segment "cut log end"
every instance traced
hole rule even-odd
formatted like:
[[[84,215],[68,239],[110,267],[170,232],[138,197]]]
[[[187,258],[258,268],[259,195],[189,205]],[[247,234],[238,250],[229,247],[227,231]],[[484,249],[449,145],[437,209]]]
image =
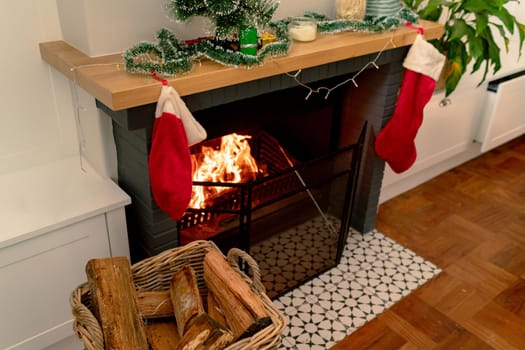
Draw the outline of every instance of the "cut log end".
[[[226,323],[231,330],[236,339],[241,339],[252,335],[271,324],[271,319],[264,305],[258,296],[253,292],[248,284],[229,264],[220,252],[211,251],[206,254],[204,261],[204,278],[210,292],[212,292],[215,299],[225,317]]]
[[[203,302],[199,291],[196,276],[194,270],[189,265],[185,265],[173,274],[171,281],[170,290],[171,299],[178,329],[181,336],[187,331],[196,317],[204,312]]]

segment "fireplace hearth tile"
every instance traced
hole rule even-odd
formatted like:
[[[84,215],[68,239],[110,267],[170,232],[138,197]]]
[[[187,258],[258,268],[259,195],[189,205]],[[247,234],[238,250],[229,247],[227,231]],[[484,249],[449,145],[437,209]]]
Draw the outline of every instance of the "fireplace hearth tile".
[[[274,300],[275,305],[287,318],[288,325],[284,332],[280,349],[326,349],[334,345],[421,285],[438,274],[441,270],[434,265],[380,233],[374,230],[366,235],[351,231],[341,261],[338,265],[306,283]]]
[[[272,298],[278,296],[282,291],[286,291],[310,279],[314,276],[334,266],[337,247],[337,241],[332,237],[327,222],[319,216],[254,245],[249,252],[258,263],[262,273],[262,281],[267,290],[267,294]],[[340,222],[336,217],[326,216],[331,226],[339,233],[340,227]],[[324,284],[311,286],[315,289],[337,288],[324,280],[320,280]]]

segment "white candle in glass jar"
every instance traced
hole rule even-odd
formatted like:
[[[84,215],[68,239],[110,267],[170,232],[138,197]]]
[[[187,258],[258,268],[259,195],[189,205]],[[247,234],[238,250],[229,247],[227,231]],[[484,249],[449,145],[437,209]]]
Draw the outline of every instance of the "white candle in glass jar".
[[[292,19],[289,25],[289,34],[292,39],[305,42],[312,41],[316,39],[317,29],[317,25],[315,20],[310,18],[305,17],[296,18]]]

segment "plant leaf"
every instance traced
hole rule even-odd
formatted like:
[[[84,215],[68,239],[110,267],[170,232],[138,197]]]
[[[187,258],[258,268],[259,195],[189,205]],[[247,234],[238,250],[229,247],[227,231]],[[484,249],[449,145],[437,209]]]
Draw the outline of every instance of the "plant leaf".
[[[525,39],[525,25],[524,25],[521,23],[517,22],[517,24],[519,35],[520,40],[519,43],[519,57],[521,57],[523,46]]]
[[[475,14],[482,13],[486,11],[492,14],[500,8],[497,6],[491,5],[489,1],[488,3],[486,0],[465,0],[462,5],[462,7],[465,11],[474,13]]]
[[[446,86],[445,90],[446,96],[449,96],[456,88],[460,80],[466,71],[469,56],[464,43],[458,39],[450,41],[450,49],[447,54],[447,57],[450,64],[450,69],[446,81]]]
[[[492,12],[492,15],[495,16],[501,20],[501,21],[505,26],[509,32],[509,33],[513,34],[514,32],[514,25],[516,21],[514,17],[510,14],[506,8],[502,7],[497,10]]]
[[[500,50],[494,39],[490,30],[487,30],[482,33],[482,37],[486,40],[488,53],[489,57],[489,60],[493,67],[493,73],[495,73],[501,69]],[[484,81],[483,79],[482,82]]]
[[[482,12],[477,14],[476,15],[476,35],[478,35],[482,32],[488,27],[489,21],[489,17],[487,12]]]
[[[494,24],[492,25],[497,28],[504,42],[506,52],[509,52],[509,44],[510,40],[509,39],[506,35],[505,29],[502,25]]]
[[[441,15],[443,10],[443,6],[442,6],[444,2],[443,0],[429,0],[427,5],[418,13],[421,19],[423,19],[431,21],[438,21]]]
[[[449,74],[446,80],[446,86],[445,93],[446,97],[447,97],[456,89],[459,82],[464,73],[464,67],[460,61],[461,60],[454,59],[454,60],[450,62],[450,69]]]
[[[478,84],[477,86],[479,87],[486,79],[488,75],[489,69],[489,61],[485,61],[485,66],[484,73],[482,78]]]
[[[478,36],[475,30],[469,27],[468,35],[468,39],[467,43],[468,47],[468,51],[471,57],[477,61],[479,58],[484,59],[485,47],[484,43],[484,39],[482,37]]]
[[[468,26],[465,20],[463,19],[457,19],[454,23],[454,25],[450,26],[451,31],[450,36],[448,39],[450,41],[457,40],[455,39],[460,39],[468,33]]]

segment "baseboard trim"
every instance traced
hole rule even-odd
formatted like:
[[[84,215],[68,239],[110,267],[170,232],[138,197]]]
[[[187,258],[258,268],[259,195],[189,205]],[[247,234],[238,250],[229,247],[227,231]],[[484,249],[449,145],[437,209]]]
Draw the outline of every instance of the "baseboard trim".
[[[73,335],[73,320],[70,320],[42,332],[24,340],[16,344],[10,346],[5,350],[28,350],[43,349],[52,345],[60,341]]]
[[[474,143],[474,142],[466,148],[466,150],[454,156],[437,163],[429,167],[427,167],[409,176],[400,179],[382,187],[379,200],[379,204],[387,201],[439,175],[464,163],[481,155],[482,154],[479,143]]]

